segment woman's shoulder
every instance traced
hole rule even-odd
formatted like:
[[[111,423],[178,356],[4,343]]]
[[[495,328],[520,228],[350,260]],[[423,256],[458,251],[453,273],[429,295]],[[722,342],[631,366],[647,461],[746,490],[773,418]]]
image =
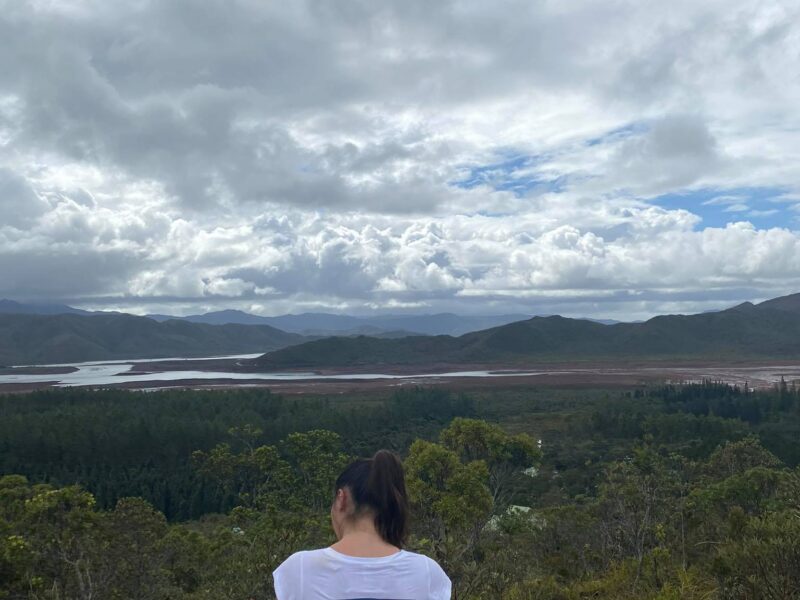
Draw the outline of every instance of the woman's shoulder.
[[[426,555],[405,550],[402,550],[403,554],[410,560],[417,561],[419,564],[424,566],[431,574],[436,575],[446,576],[443,570],[435,560]]]
[[[289,576],[301,573],[303,569],[303,564],[308,561],[309,556],[321,551],[319,550],[305,550],[295,552],[288,557],[275,569],[274,574],[277,575],[284,575]]]
[[[275,569],[274,573],[287,573],[294,570],[298,568],[300,563],[302,560],[302,555],[304,551],[299,551],[301,552],[296,552],[289,556]]]
[[[429,596],[435,600],[451,598],[451,581],[445,572],[435,560],[423,554],[404,551],[411,559],[417,561],[420,570],[424,568],[427,573]]]
[[[299,551],[291,555],[280,564],[275,571],[276,574],[288,574],[302,572],[305,566],[312,567],[327,564],[331,562],[343,562],[363,564],[370,563],[380,563],[384,564],[394,562],[409,564],[413,564],[416,569],[424,570],[430,574],[433,579],[447,578],[446,574],[436,561],[426,555],[406,550],[402,550],[395,554],[380,558],[360,558],[342,554],[330,548],[319,548],[319,549]]]
[[[284,560],[278,568],[286,567],[290,568],[305,562],[311,561],[318,557],[324,557],[329,559],[341,558],[342,560],[359,561],[390,561],[398,559],[409,562],[415,562],[428,568],[440,569],[438,563],[426,555],[403,549],[394,555],[390,555],[376,559],[364,558],[356,557],[339,553],[330,547],[316,549],[299,551],[294,553]]]
[[[289,570],[295,569],[301,567],[299,566],[316,556],[325,552],[325,548],[321,548],[319,549],[305,550],[297,551],[286,558],[276,569]]]
[[[409,550],[404,549],[400,552],[404,556],[409,560],[414,560],[426,563],[430,562],[435,564],[435,561],[426,555],[424,554],[414,552]]]

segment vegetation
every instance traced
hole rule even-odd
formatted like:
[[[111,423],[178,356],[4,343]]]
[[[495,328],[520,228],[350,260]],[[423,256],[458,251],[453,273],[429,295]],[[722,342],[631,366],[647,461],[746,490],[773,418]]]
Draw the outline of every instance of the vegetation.
[[[431,438],[455,416],[474,415],[473,400],[438,390],[399,392],[388,399],[284,398],[262,390],[234,390],[209,392],[173,390],[147,393],[119,390],[92,391],[63,389],[0,397],[0,473],[19,473],[34,481],[64,485],[78,483],[92,492],[99,508],[112,508],[120,497],[135,496],[143,497],[171,521],[194,519],[211,512],[228,512],[235,504],[235,497],[200,475],[190,457],[195,450],[207,451],[226,440],[237,450],[250,445],[274,445],[293,432],[324,428],[340,434],[345,452],[355,455],[368,454],[381,445],[404,451],[416,437]],[[254,438],[241,438],[245,428],[259,430]]]
[[[388,446],[403,452],[414,513],[411,549],[435,556],[451,576],[456,599],[783,599],[800,597],[800,458],[796,445],[800,422],[800,391],[785,384],[761,393],[708,383],[620,392],[607,391],[499,390],[463,397],[440,390],[405,390],[387,397],[287,399],[257,391],[201,393],[52,392],[0,398],[0,434],[3,477],[0,481],[0,598],[141,598],[146,599],[271,598],[271,571],[292,551],[331,543],[328,514],[333,478],[352,456]],[[170,484],[171,506],[191,506],[195,491],[175,482],[192,477],[211,501],[166,515],[152,504],[163,500],[154,489],[143,485],[140,498],[130,496],[126,484],[138,465],[155,481]],[[101,466],[108,477],[80,479]],[[21,427],[32,441],[22,445]]]

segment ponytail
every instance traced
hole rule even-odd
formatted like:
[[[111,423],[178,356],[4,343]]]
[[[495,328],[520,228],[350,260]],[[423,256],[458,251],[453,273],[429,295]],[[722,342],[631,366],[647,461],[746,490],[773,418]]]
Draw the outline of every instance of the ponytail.
[[[389,543],[401,548],[407,535],[407,515],[408,511],[403,467],[397,455],[386,450],[380,450],[373,456],[367,487],[371,499],[375,500],[376,508],[375,525],[382,538]]]
[[[357,460],[346,468],[336,481],[336,489],[349,488],[355,505],[355,516],[370,509],[374,514],[375,527],[384,541],[402,549],[406,539],[408,527],[408,504],[403,467],[398,455],[387,450],[380,450],[370,459]]]

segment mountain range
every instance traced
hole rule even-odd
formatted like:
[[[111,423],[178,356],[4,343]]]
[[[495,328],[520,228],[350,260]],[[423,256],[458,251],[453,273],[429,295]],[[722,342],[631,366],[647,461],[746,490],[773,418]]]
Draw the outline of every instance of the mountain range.
[[[524,318],[521,314],[480,317],[448,314],[360,317],[319,313],[263,317],[237,311],[222,311],[182,318],[139,317],[122,313],[90,312],[62,305],[28,305],[6,300],[0,301],[0,364],[38,364],[136,358],[193,357],[264,352],[250,364],[258,370],[395,365],[458,364],[521,364],[532,361],[557,361],[651,359],[800,359],[800,293],[756,304],[746,303],[722,311],[688,315],[663,315],[644,322],[608,323],[556,316]]]
[[[528,319],[532,315],[518,314],[490,315],[460,315],[452,313],[422,314],[392,314],[361,316],[327,313],[305,313],[274,316],[261,316],[238,310],[229,309],[185,316],[161,314],[148,314],[144,316],[159,322],[178,320],[215,325],[233,324],[252,325],[268,325],[287,332],[309,336],[322,337],[336,335],[366,335],[378,337],[401,337],[409,335],[449,335],[454,336]],[[79,314],[86,315],[109,314],[125,314],[120,312],[88,311],[61,304],[22,303],[10,300],[0,299],[0,314]],[[598,323],[613,324],[620,321],[605,319],[588,319]]]
[[[767,359],[800,359],[800,293],[771,300],[755,305],[748,302],[729,309],[711,313],[657,316],[645,322],[604,325],[586,320],[565,318],[559,316],[537,317],[459,336],[406,337],[401,339],[379,339],[367,337],[328,337],[268,353],[251,363],[260,370],[283,368],[363,367],[387,365],[482,364],[519,364],[532,360],[543,361],[677,359],[727,360],[760,358]]]
[[[280,348],[307,340],[297,334],[284,332],[266,325],[251,326],[234,324],[218,326],[175,320],[160,323],[151,319],[124,314],[0,314],[0,365],[43,364],[138,358],[195,357],[253,353]]]
[[[288,332],[318,336],[343,335],[362,335],[398,337],[404,334],[431,335],[450,335],[455,336],[530,318],[529,315],[517,314],[478,316],[468,316],[449,313],[414,315],[400,315],[358,316],[324,313],[311,313],[291,314],[269,317],[255,315],[237,310],[223,310],[219,311],[182,317],[154,314],[146,316],[161,321],[177,318],[197,323],[218,324],[265,324]]]
[[[59,304],[31,303],[22,303],[6,299],[0,299],[0,314],[46,314],[50,315],[55,314],[80,314],[85,315],[92,314],[91,312],[65,305]]]

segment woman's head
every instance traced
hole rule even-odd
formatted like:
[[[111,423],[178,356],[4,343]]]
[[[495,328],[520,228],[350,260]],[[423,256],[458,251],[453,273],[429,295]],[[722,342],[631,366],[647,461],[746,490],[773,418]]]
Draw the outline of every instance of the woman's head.
[[[407,534],[408,506],[404,474],[402,464],[398,456],[388,450],[380,450],[370,459],[359,459],[350,464],[337,479],[335,486],[335,497],[331,512],[334,529],[339,537],[344,526],[348,523],[364,518],[371,518],[379,535],[388,543],[402,548]]]

